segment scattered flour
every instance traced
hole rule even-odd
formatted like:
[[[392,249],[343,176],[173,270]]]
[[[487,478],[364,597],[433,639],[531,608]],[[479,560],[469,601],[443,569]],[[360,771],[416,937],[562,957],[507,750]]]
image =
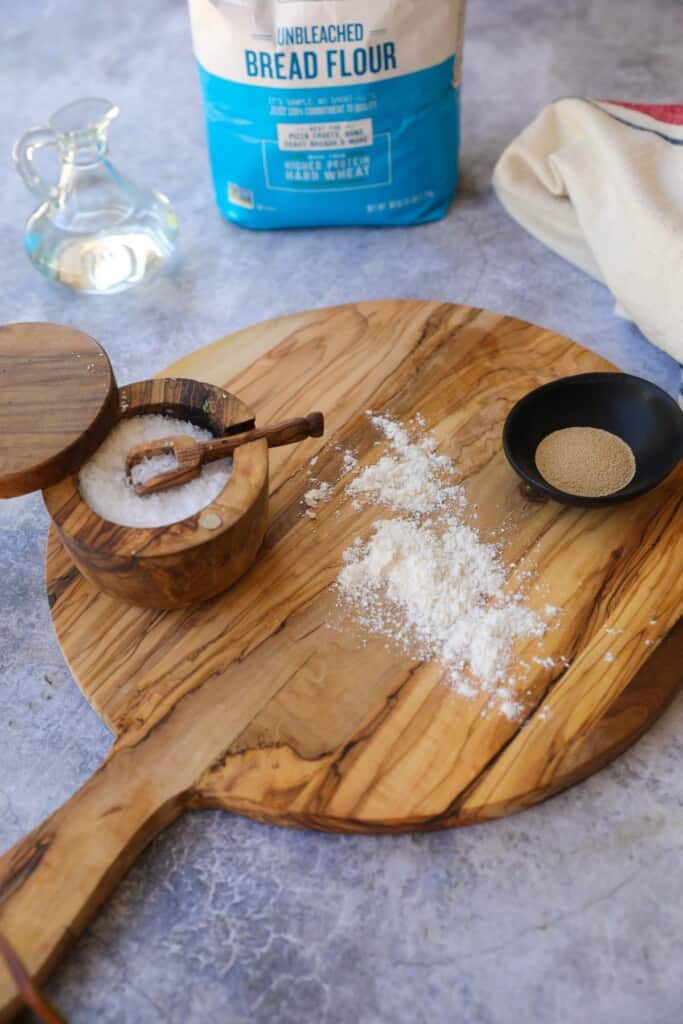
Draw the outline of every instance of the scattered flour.
[[[444,474],[455,474],[455,467],[449,457],[435,454],[437,444],[436,439],[429,437],[412,444],[408,431],[400,424],[386,417],[370,415],[371,422],[381,431],[390,443],[391,453],[383,455],[377,463],[364,469],[347,487],[348,494],[362,501],[387,507],[395,511],[420,514],[431,514],[448,508],[455,503],[463,507],[466,503],[464,491],[459,485],[443,483]]]
[[[157,414],[148,414],[120,421],[79,472],[79,488],[84,501],[104,519],[117,524],[132,527],[152,527],[173,524],[198,512],[212,502],[223,489],[231,474],[232,462],[226,459],[203,466],[198,477],[187,483],[155,494],[140,496],[136,494],[126,472],[125,460],[130,449],[140,443],[178,434],[189,435],[201,441],[213,438],[211,432],[186,421]],[[146,460],[133,469],[134,482],[139,482],[175,466],[174,456],[164,455]]]
[[[351,472],[355,469],[358,463],[358,459],[352,452],[348,450],[344,452],[342,463],[342,468],[345,475]]]
[[[314,509],[322,502],[329,498],[333,489],[331,484],[327,482],[319,482],[317,486],[308,490],[304,495],[304,501],[309,509]]]
[[[511,720],[514,720],[519,718],[523,710],[523,708],[521,704],[517,702],[508,700],[503,700],[498,707],[499,712],[507,718]]]
[[[464,696],[472,689],[472,674],[489,690],[506,679],[513,643],[519,636],[542,635],[546,626],[541,618],[504,591],[505,571],[494,545],[482,543],[472,528],[449,516],[443,524],[423,524],[401,519],[376,521],[372,536],[366,543],[357,540],[345,554],[345,565],[337,581],[342,594],[352,601],[360,622],[371,630],[387,634],[428,659],[438,660],[448,667],[452,681]]]
[[[548,669],[552,669],[555,665],[555,660],[551,657],[541,658],[537,657],[533,657],[532,660],[535,664],[543,668]]]
[[[508,588],[508,572],[495,545],[483,542],[476,531],[460,517],[467,504],[464,488],[451,481],[457,470],[449,457],[436,454],[437,440],[429,436],[413,441],[405,427],[388,418],[368,415],[388,443],[388,451],[373,465],[361,470],[345,490],[357,503],[383,507],[395,515],[375,522],[369,540],[357,539],[346,552],[337,585],[341,597],[365,628],[393,639],[414,656],[443,663],[455,690],[468,699],[486,695],[488,708],[511,719],[520,718],[523,708],[511,687],[510,662],[515,641],[523,637],[542,637],[547,628],[545,620]],[[329,483],[304,496],[307,504],[325,499]],[[545,613],[548,618],[560,611],[547,604]],[[551,668],[552,658],[541,663]]]

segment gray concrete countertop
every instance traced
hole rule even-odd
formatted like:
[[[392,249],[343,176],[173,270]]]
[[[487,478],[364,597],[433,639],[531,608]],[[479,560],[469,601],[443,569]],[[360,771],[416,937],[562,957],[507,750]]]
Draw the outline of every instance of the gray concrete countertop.
[[[505,145],[549,100],[569,94],[659,102],[681,100],[681,0],[564,0],[473,0],[466,33],[461,188],[447,219],[421,228],[249,234],[222,221],[214,207],[205,148],[203,114],[183,0],[119,0],[114,4],[69,0],[26,0],[3,9],[0,108],[0,321],[50,320],[78,326],[105,344],[120,382],[144,377],[197,346],[257,320],[309,307],[380,297],[421,297],[484,305],[550,326],[597,350],[622,367],[675,389],[675,365],[614,314],[608,292],[546,250],[508,219],[491,193],[494,161]],[[72,1024],[191,1022],[309,1024],[449,1024],[453,1022],[553,1024],[589,1020],[594,1024],[679,1024],[683,1010],[683,759],[678,738],[683,727],[683,701],[679,700],[643,740],[611,766],[580,786],[524,814],[480,827],[442,834],[382,838],[326,836],[267,827],[214,811],[185,816],[146,851],[47,987]],[[85,94],[104,94],[119,103],[123,114],[111,133],[113,159],[135,179],[167,191],[181,218],[182,259],[173,276],[111,299],[80,297],[43,280],[22,252],[22,224],[35,204],[8,164],[12,140],[65,102]],[[66,668],[52,632],[43,587],[43,557],[47,518],[38,495],[0,503],[0,849],[5,849],[65,800],[91,773],[108,750],[110,735],[85,702]]]

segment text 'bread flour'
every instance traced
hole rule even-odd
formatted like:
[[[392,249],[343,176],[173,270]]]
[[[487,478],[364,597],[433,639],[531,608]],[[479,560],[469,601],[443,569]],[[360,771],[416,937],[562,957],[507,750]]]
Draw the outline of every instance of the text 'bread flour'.
[[[194,44],[205,102],[210,159],[218,207],[227,218],[249,228],[269,228],[354,224],[391,225],[424,222],[444,216],[456,186],[459,144],[459,92],[465,0],[371,0],[189,0]]]

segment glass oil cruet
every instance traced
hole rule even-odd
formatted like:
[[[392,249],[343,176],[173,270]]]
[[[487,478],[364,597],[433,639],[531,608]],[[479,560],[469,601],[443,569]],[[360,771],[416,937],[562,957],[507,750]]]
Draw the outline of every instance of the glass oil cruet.
[[[30,259],[43,274],[68,286],[92,294],[113,294],[148,279],[173,255],[177,234],[176,216],[167,198],[159,192],[141,189],[123,176],[108,159],[107,137],[110,123],[119,113],[118,108],[104,98],[88,98],[75,101],[59,109],[49,120],[46,126],[31,130],[21,137],[14,146],[13,155],[16,166],[27,187],[43,201],[28,220],[25,231],[25,244]],[[54,147],[60,160],[60,174],[57,185],[47,184],[33,163],[36,152],[45,147]]]

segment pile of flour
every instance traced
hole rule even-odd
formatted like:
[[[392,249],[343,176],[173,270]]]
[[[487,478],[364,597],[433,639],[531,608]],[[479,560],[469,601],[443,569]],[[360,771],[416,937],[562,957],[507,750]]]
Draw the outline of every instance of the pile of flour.
[[[355,498],[355,507],[359,508],[363,502],[381,505],[396,511],[423,516],[445,511],[454,506],[464,507],[466,500],[462,487],[447,481],[457,475],[454,464],[447,456],[436,454],[437,440],[428,434],[414,443],[405,427],[390,418],[369,414],[372,423],[389,442],[389,452],[381,457],[378,462],[362,471],[348,486],[347,493]]]
[[[486,695],[488,707],[514,720],[522,713],[509,672],[513,645],[521,637],[542,637],[547,622],[524,602],[522,594],[510,592],[506,568],[495,545],[482,541],[476,529],[463,520],[467,499],[451,459],[436,452],[437,442],[417,423],[421,436],[413,440],[408,430],[394,420],[369,414],[372,422],[385,439],[386,451],[375,464],[360,471],[345,488],[357,508],[369,505],[384,507],[392,516],[375,521],[368,540],[357,539],[344,554],[344,565],[336,583],[341,598],[365,628],[397,641],[411,656],[443,663],[456,690],[466,698]]]

